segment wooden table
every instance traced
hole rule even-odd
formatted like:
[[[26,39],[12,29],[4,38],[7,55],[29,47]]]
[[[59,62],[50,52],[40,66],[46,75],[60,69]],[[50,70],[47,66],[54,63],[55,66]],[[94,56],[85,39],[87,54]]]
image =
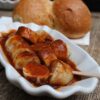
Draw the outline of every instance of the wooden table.
[[[45,97],[47,96],[39,97],[31,96],[25,93],[23,90],[19,89],[11,84],[6,78],[4,69],[0,70],[0,100],[46,100],[44,99],[48,100],[52,100],[55,98]],[[80,46],[84,49],[98,62],[99,65],[100,63],[100,13],[95,13],[91,14],[93,15],[93,23],[91,35],[91,42],[89,46]],[[74,95],[70,97],[65,99],[66,100],[100,100],[100,82],[95,91],[90,94],[86,95]],[[0,11],[0,16],[11,16],[11,12]]]

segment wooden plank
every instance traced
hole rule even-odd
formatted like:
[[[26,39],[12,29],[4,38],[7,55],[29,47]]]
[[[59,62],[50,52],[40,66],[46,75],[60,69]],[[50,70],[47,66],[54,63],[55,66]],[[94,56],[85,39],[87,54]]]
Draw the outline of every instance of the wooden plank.
[[[10,11],[0,11],[0,17],[3,16],[12,16],[12,12]]]

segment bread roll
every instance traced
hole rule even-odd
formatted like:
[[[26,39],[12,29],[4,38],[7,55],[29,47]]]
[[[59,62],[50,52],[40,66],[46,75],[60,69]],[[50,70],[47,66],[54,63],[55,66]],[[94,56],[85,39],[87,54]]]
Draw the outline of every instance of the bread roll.
[[[78,38],[82,37],[90,30],[91,26],[91,14],[89,10],[86,5],[81,1],[83,0],[55,0],[54,2],[53,9],[55,16],[55,21],[56,29],[57,29],[66,35],[67,37],[72,38]]]
[[[66,35],[67,37],[72,38],[80,38],[84,36],[89,30],[90,32],[91,24],[91,14],[89,10],[85,4],[84,4],[82,0],[21,0],[15,8],[13,12],[13,19],[25,23],[33,22],[40,25],[46,25],[52,28],[54,28],[59,31]]]
[[[53,21],[52,10],[51,12],[52,8],[51,10],[52,6],[51,7],[52,3],[50,0],[21,0],[15,8],[13,12],[13,19],[19,21],[23,22],[24,23],[34,22],[40,25],[47,25],[51,27],[53,26],[53,22],[52,19]]]

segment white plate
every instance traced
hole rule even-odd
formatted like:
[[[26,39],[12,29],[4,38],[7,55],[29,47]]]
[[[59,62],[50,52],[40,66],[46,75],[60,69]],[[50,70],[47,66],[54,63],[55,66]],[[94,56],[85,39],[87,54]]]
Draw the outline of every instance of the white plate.
[[[78,92],[85,93],[90,93],[96,88],[98,81],[98,79],[94,77],[81,80],[82,81],[77,82],[70,86],[66,86],[62,88],[59,89],[59,91],[56,90],[52,87],[48,85],[44,85],[39,87],[33,87],[31,83],[30,83],[20,75],[18,73],[8,62],[1,48],[0,49],[0,60],[4,67],[6,71],[6,75],[9,81],[19,87],[20,87],[29,94],[32,95],[41,95],[43,94],[55,97],[60,99],[65,98],[72,95],[73,94]],[[18,29],[19,26],[25,26],[35,31],[40,30],[44,30],[50,34],[54,39],[60,39],[64,41],[65,43],[69,45],[71,53],[71,57],[70,58],[75,61],[77,65],[79,70],[87,72],[95,72],[100,74],[100,69],[98,64],[82,49],[73,43],[67,38],[59,32],[51,29],[46,26],[39,26],[35,24],[29,23],[31,24],[24,24],[16,22],[14,23],[6,23],[0,24],[0,32],[7,32],[12,29]]]

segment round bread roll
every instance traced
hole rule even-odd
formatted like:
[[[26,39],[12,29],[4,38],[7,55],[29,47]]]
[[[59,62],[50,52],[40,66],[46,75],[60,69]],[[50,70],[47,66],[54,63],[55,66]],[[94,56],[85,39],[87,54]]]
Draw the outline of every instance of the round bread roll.
[[[55,0],[53,5],[53,9],[55,16],[55,26],[56,24],[55,28],[65,34],[67,37],[72,38],[80,38],[82,37],[90,30],[91,26],[91,14],[89,10],[86,5],[81,1],[83,0]]]
[[[13,12],[13,18],[16,22],[16,20],[24,23],[34,22],[40,25],[48,25],[49,27],[53,27],[53,17],[51,9],[52,11],[52,2],[49,0],[21,0],[15,8]]]

